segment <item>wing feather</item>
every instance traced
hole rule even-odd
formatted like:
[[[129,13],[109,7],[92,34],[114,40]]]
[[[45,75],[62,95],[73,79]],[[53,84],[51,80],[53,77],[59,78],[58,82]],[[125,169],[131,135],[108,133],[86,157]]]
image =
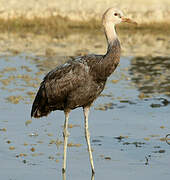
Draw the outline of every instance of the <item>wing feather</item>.
[[[74,96],[76,92],[78,95],[81,91],[81,98],[84,92],[84,91],[88,91],[89,87],[91,86],[90,83],[92,83],[93,75],[95,80],[95,72],[93,71],[95,64],[99,63],[99,62],[103,56],[87,55],[89,56],[78,57],[74,59],[69,60],[68,62],[62,65],[58,66],[47,74],[44,78],[41,84],[34,101],[32,107],[31,116],[36,117],[36,118],[48,115],[51,111],[58,110],[64,110],[67,104],[70,104],[66,101],[69,99],[69,101],[73,101],[72,104],[72,108],[76,108],[78,104],[74,98],[69,98]],[[86,98],[84,95],[83,100],[81,105],[82,105]],[[80,99],[80,97],[76,96],[76,97]],[[87,93],[87,98],[89,97]]]
[[[63,107],[68,95],[68,94],[76,89],[80,86],[83,86],[86,80],[87,72],[87,63],[86,65],[80,62],[70,61],[72,62],[66,62],[68,63],[63,65],[59,67],[58,67],[54,70],[53,70],[49,73],[47,75],[44,79],[43,83],[46,91],[46,93],[48,100],[49,105],[54,106],[59,103],[60,103]]]

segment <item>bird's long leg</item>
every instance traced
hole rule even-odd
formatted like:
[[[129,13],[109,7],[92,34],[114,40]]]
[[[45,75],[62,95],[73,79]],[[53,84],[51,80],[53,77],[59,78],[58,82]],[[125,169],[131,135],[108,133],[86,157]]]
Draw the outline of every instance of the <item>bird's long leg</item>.
[[[66,180],[66,173],[64,173],[66,172],[62,173],[62,180]]]
[[[66,161],[67,147],[67,143],[69,134],[67,128],[68,128],[68,124],[69,114],[70,110],[66,110],[64,111],[65,115],[65,120],[63,133],[64,143],[64,150],[63,161],[63,165],[62,172],[65,173],[66,167]]]
[[[92,173],[91,178],[91,180],[94,180],[94,173]]]
[[[85,125],[85,136],[88,148],[89,154],[90,163],[91,163],[92,174],[94,174],[94,165],[93,160],[91,147],[90,142],[90,134],[88,128],[88,118],[90,107],[91,106],[88,106],[83,108],[84,113]]]

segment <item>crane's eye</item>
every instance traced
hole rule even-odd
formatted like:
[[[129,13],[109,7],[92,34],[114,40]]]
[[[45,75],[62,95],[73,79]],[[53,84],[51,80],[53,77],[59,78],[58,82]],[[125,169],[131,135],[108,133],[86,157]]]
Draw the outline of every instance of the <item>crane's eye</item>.
[[[119,14],[115,13],[114,12],[114,16],[117,16]]]

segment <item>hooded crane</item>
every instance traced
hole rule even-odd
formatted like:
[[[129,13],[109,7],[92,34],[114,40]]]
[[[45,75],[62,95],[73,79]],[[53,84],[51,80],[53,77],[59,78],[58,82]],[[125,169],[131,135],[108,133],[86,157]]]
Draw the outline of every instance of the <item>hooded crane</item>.
[[[121,50],[120,43],[117,36],[115,29],[115,25],[122,22],[135,23],[135,22],[128,18],[125,18],[120,10],[113,8],[109,8],[103,15],[102,19],[102,23],[104,27],[104,30],[108,45],[107,52],[103,55],[96,55],[92,54],[83,56],[76,57],[73,59],[68,60],[65,64],[58,66],[47,74],[42,81],[32,106],[31,117],[38,118],[46,116],[51,112],[56,110],[60,110],[64,111],[65,116],[65,120],[63,133],[64,143],[64,148],[63,163],[62,172],[64,173],[66,169],[66,159],[67,143],[69,134],[67,128],[68,130],[68,123],[69,115],[70,111],[76,108],[81,107],[83,108],[85,124],[85,136],[87,144],[92,172],[94,175],[94,166],[91,147],[90,142],[90,136],[88,128],[88,120],[89,110],[92,104],[99,95],[100,95],[104,88],[108,77],[113,73],[119,63],[120,59],[120,54]]]

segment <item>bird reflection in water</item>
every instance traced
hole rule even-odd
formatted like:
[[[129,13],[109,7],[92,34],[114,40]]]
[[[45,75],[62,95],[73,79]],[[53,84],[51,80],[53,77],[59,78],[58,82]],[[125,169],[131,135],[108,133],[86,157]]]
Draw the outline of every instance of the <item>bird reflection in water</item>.
[[[62,173],[62,180],[66,180],[66,173],[64,173],[66,172]],[[94,180],[94,173],[92,173],[91,178],[91,180]]]

